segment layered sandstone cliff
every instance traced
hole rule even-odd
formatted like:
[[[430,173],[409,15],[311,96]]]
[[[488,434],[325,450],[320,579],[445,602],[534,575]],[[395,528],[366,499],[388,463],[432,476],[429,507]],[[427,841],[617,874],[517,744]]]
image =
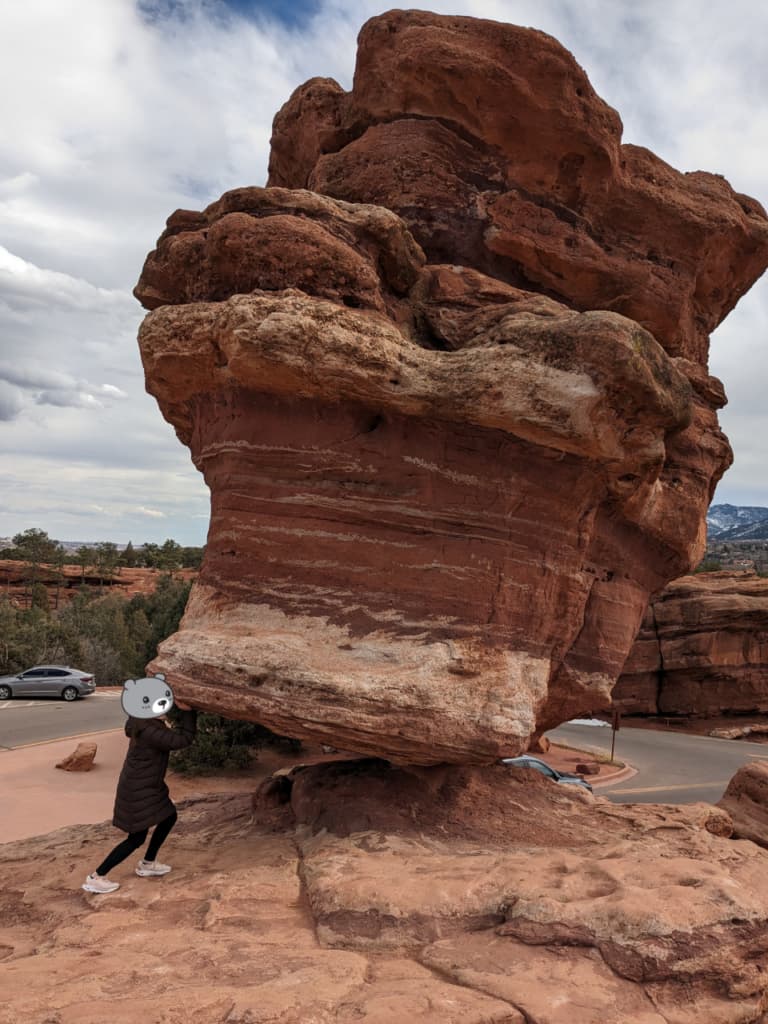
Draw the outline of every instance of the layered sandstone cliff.
[[[614,704],[628,714],[716,716],[725,714],[768,713],[768,580],[751,573],[725,571],[684,577],[671,583],[652,601],[612,696]]]
[[[524,749],[532,734],[606,701],[642,619],[649,594],[691,567],[702,554],[705,509],[731,454],[716,421],[723,387],[706,372],[707,336],[768,264],[768,220],[762,208],[714,174],[680,174],[646,151],[622,145],[620,118],[595,93],[571,55],[547,35],[513,26],[416,12],[389,12],[363,27],[352,93],[322,78],[301,85],[275,119],[269,188],[235,189],[200,213],[176,211],[146,264],[135,293],[150,310],[139,335],[148,386],[211,488],[212,514],[205,561],[180,630],[164,644],[155,668],[166,671],[182,697],[203,708],[263,722],[277,731],[412,763],[483,762]]]

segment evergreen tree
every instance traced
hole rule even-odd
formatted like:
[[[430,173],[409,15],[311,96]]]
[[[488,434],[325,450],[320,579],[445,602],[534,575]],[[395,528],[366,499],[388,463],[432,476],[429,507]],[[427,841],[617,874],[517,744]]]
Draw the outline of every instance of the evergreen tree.
[[[137,556],[131,541],[129,541],[118,559],[119,564],[128,568],[132,568],[136,566]]]
[[[55,559],[60,548],[59,544],[48,536],[47,532],[36,528],[30,528],[14,536],[13,543],[20,559],[26,563],[27,600],[31,603],[32,599],[32,591],[40,576],[40,569],[42,564],[51,562]]]
[[[160,548],[158,554],[158,568],[171,573],[182,566],[182,548],[177,542],[171,539],[167,539]]]
[[[199,569],[203,559],[205,547],[183,547],[181,553],[182,567],[185,568]]]
[[[110,579],[115,575],[118,570],[119,553],[116,544],[109,542],[99,542],[95,548],[95,567],[99,580],[100,589],[103,589],[103,584],[105,579]]]
[[[81,546],[76,550],[75,561],[81,568],[81,583],[84,583],[85,580],[86,568],[94,566],[95,556],[93,549],[87,546]]]

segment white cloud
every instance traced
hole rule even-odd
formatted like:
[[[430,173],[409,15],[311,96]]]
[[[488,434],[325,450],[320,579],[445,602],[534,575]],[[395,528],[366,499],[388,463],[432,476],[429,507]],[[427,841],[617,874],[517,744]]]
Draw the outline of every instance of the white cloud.
[[[96,287],[87,281],[62,272],[45,269],[17,256],[0,245],[0,299],[12,309],[25,310],[38,305],[48,309],[54,306],[70,309],[88,310],[93,312],[134,308],[132,298],[121,290]]]
[[[315,16],[299,19],[290,29],[274,20],[223,17],[217,0],[183,0],[184,19],[144,18],[134,0],[27,0],[0,6],[0,114],[4,128],[0,180],[0,466],[15,484],[6,491],[0,534],[37,525],[64,539],[145,539],[202,541],[209,496],[190,459],[146,393],[135,337],[142,312],[130,294],[145,257],[175,207],[202,208],[228,188],[265,182],[272,117],[297,85],[313,75],[335,77],[346,89],[351,86],[357,32],[365,19],[383,10],[375,0],[322,0]],[[745,0],[703,6],[690,0],[652,0],[632,5],[604,0],[476,0],[420,0],[420,8],[532,25],[554,35],[573,51],[601,95],[621,112],[626,140],[647,146],[681,170],[701,168],[723,173],[735,187],[768,203],[768,63],[764,60],[768,7]],[[718,499],[768,504],[762,387],[768,363],[768,281],[761,281],[714,336],[712,367],[724,380],[732,401],[722,418],[738,460],[718,491]],[[165,535],[141,534],[151,526]]]
[[[23,406],[23,399],[17,388],[15,388],[10,384],[0,378],[0,421],[9,421],[15,419],[20,412]]]

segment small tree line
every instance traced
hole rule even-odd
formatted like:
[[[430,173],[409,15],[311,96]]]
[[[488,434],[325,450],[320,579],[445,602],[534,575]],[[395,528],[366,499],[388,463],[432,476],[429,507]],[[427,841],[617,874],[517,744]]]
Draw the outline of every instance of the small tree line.
[[[183,546],[171,538],[159,544],[149,542],[136,546],[130,540],[122,550],[114,542],[100,542],[93,545],[82,545],[74,551],[65,549],[61,542],[50,538],[46,531],[36,528],[31,528],[13,536],[11,546],[0,549],[0,559],[10,559],[23,561],[34,571],[45,565],[77,564],[85,571],[90,569],[107,577],[123,568],[155,568],[165,571],[171,571],[183,568],[199,568],[205,547]]]
[[[131,541],[121,550],[114,542],[102,542],[92,545],[82,545],[74,551],[67,551],[61,543],[49,537],[46,531],[36,528],[31,528],[13,536],[11,547],[0,549],[0,559],[21,561],[25,567],[24,589],[25,605],[46,608],[48,604],[48,591],[42,584],[43,570],[48,581],[53,577],[55,609],[59,607],[60,592],[64,578],[64,565],[73,564],[80,567],[82,582],[95,577],[100,587],[118,577],[123,568],[149,568],[168,573],[187,568],[198,569],[201,563],[204,551],[204,547],[186,547],[169,538],[162,544],[146,543],[135,548]]]

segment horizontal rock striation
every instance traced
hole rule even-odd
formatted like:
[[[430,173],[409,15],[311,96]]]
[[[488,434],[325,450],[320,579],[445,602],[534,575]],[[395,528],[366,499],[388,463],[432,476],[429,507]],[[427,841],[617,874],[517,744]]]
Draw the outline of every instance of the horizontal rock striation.
[[[689,568],[702,552],[705,510],[731,452],[716,422],[723,389],[706,371],[702,339],[768,263],[768,221],[757,204],[735,195],[721,178],[672,172],[656,187],[626,165],[617,116],[597,98],[568,52],[543,34],[485,22],[393,11],[364,27],[353,94],[324,79],[302,86],[276,117],[270,187],[234,189],[202,212],[176,211],[146,264],[135,293],[151,312],[139,332],[147,384],[212,489],[211,522],[204,564],[179,632],[164,644],[154,668],[166,671],[183,697],[202,708],[262,722],[281,732],[408,763],[484,762],[525,749],[532,736],[580,711],[604,704],[635,637],[650,593]],[[636,277],[637,251],[644,246],[676,271]]]
[[[628,714],[715,716],[726,714],[768,713],[768,580],[747,572],[720,572],[684,577],[673,582],[652,600],[640,631],[612,695],[613,702]]]

